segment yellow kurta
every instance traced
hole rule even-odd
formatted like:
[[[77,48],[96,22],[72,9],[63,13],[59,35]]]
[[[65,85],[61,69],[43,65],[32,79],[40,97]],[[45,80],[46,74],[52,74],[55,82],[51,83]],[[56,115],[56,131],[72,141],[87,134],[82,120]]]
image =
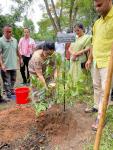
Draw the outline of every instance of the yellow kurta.
[[[102,17],[96,21],[93,27],[93,43],[92,41],[93,47],[93,56],[94,64],[96,64],[98,68],[101,68],[108,67],[109,59],[110,59],[111,49],[113,45],[113,6],[105,18]]]

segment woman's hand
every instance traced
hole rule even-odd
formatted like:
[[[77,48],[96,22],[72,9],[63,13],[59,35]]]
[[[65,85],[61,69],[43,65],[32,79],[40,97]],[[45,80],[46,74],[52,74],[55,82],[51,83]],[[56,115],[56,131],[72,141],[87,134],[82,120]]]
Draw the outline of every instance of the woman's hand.
[[[73,54],[72,59],[74,62],[77,58],[78,57],[82,55],[82,53],[81,52],[77,52]]]
[[[76,54],[78,57],[84,54],[83,51],[78,51]]]
[[[77,57],[75,53],[72,57],[72,61],[75,61]]]

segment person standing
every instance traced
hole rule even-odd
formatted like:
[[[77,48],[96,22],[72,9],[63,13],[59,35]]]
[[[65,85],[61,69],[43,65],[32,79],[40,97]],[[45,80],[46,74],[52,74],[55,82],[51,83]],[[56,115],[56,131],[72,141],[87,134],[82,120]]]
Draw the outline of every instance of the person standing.
[[[33,52],[35,48],[35,42],[30,36],[30,30],[28,28],[24,28],[24,37],[22,37],[19,41],[18,47],[20,54],[22,58],[22,61],[20,67],[20,71],[22,76],[23,82],[23,84],[26,84],[30,82],[29,75],[28,64]],[[26,70],[27,72],[27,77],[26,74]]]
[[[19,56],[19,60],[21,59],[19,53],[17,49],[17,41],[16,39],[12,37],[12,27],[10,25],[6,25],[3,29],[3,35],[0,39],[0,59],[2,66],[1,72],[1,76],[3,81],[3,87],[7,96],[7,98],[12,98],[12,94],[13,95],[15,94],[14,90],[14,86],[16,79],[17,60],[17,55]]]
[[[91,36],[86,34],[85,35],[85,30],[83,24],[79,23],[78,25],[77,23],[74,27],[74,31],[77,35],[77,38],[75,42],[73,43],[71,43],[69,50],[71,58],[70,59],[70,74],[72,78],[73,83],[75,84],[80,78],[83,73],[83,71],[85,68],[84,62],[85,63],[87,59],[87,53],[90,49],[91,41]]]
[[[112,0],[94,0],[94,5],[96,9],[96,10],[101,16],[95,23],[93,27],[93,35],[92,46],[92,50],[89,56],[88,60],[86,64],[86,68],[88,69],[91,65],[92,61],[93,63],[93,80],[94,96],[94,100],[98,110],[98,115],[96,120],[92,127],[93,130],[97,130],[100,117],[101,117],[102,109],[102,100],[104,95],[106,78],[107,78],[108,66],[110,58],[111,51],[113,44],[113,34],[112,36],[113,30],[113,11]]]

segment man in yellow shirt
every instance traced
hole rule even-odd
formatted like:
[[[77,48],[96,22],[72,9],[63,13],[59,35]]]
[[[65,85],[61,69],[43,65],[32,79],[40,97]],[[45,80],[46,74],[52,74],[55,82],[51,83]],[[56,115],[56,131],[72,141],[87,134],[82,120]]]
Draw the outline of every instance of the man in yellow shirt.
[[[98,126],[98,122],[100,118],[101,114],[102,104],[103,94],[104,96],[105,85],[107,74],[108,67],[111,51],[111,49],[113,45],[113,11],[112,0],[94,0],[94,5],[96,9],[96,10],[101,16],[95,23],[93,27],[93,35],[92,50],[86,64],[86,66],[87,70],[90,66],[93,61],[93,78],[94,96],[94,104],[95,106],[98,110],[98,116],[96,121],[94,125],[92,125],[92,128],[96,130]]]

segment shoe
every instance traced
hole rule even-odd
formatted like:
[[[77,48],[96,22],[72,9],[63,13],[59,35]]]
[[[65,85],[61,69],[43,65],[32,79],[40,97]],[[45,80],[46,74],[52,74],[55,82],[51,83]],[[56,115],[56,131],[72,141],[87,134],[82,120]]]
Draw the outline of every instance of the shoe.
[[[30,83],[27,83],[24,85],[29,86],[30,86]]]
[[[85,109],[85,113],[93,113],[98,112],[98,109],[97,109],[93,107],[91,108],[87,108]]]
[[[16,95],[11,95],[11,99],[14,100],[16,100]]]
[[[23,82],[21,83],[20,84],[20,85],[25,86],[27,85],[25,84],[27,83]]]
[[[97,117],[95,121],[95,122],[92,126],[92,130],[95,131],[97,131],[99,123],[99,119]],[[103,125],[103,129],[107,123],[107,119],[106,119]]]
[[[11,95],[15,95],[15,91],[13,90],[11,90]]]
[[[1,97],[0,98],[0,103],[7,103],[7,101]]]
[[[11,94],[8,93],[7,96],[8,99],[11,99],[12,98]]]
[[[100,119],[96,118],[95,123],[91,126],[93,131],[97,131],[99,122],[99,120]]]
[[[98,127],[98,124],[94,123],[91,127],[93,131],[97,131]]]

